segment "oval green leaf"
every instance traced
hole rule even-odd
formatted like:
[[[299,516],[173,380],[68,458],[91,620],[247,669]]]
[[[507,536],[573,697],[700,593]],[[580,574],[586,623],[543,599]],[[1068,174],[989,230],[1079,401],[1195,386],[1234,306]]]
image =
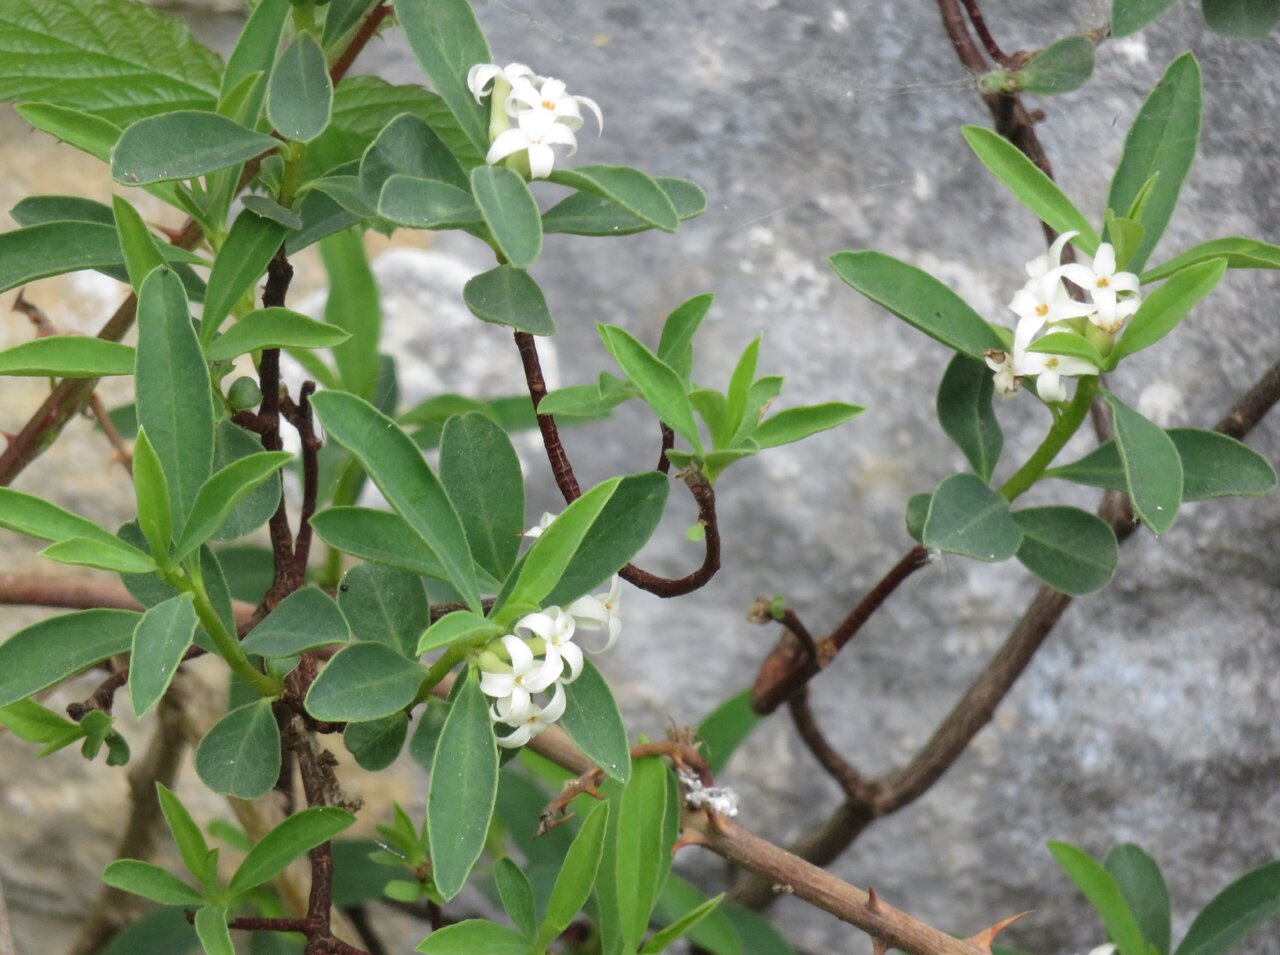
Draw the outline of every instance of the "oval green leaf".
[[[1118,545],[1111,527],[1097,516],[1073,507],[1047,506],[1016,511],[1011,515],[1025,536],[1017,552],[1017,559],[1050,587],[1072,596],[1081,596],[1099,590],[1111,580],[1118,558]]]
[[[1007,501],[973,474],[955,474],[943,480],[932,496],[923,531],[923,542],[926,547],[969,557],[986,562],[999,562],[1014,556],[1022,543],[1023,533],[1010,514]]]
[[[687,441],[697,454],[701,454],[703,450],[701,439],[693,414],[692,405],[681,376],[623,328],[597,323],[597,330],[607,349],[626,375],[640,390],[644,398],[660,419]]]
[[[944,432],[961,449],[976,475],[989,484],[1003,447],[1003,435],[993,409],[993,375],[985,364],[963,355],[956,355],[948,365],[940,384],[936,399],[937,416]]]
[[[277,223],[246,210],[237,217],[216,259],[209,276],[201,327],[201,341],[208,345],[219,327],[245,293],[251,290],[283,243],[286,229]]]
[[[654,226],[628,212],[615,202],[587,192],[576,192],[553,207],[543,215],[543,233],[560,233],[595,236],[624,236],[646,231]],[[686,180],[661,177],[654,180],[671,201],[681,222],[702,214],[706,209],[706,195],[699,186]]]
[[[316,38],[309,32],[300,32],[281,54],[272,72],[267,94],[267,115],[272,125],[285,139],[300,142],[309,142],[321,134],[330,122],[333,103],[333,87],[325,54]]]
[[[762,421],[757,428],[749,432],[749,437],[762,449],[780,446],[802,440],[814,434],[834,428],[854,418],[865,409],[860,406],[838,402],[831,402],[822,404],[788,409],[777,413]]]
[[[275,477],[280,469],[293,458],[290,452],[276,452],[262,452],[239,459],[216,472],[202,485],[192,506],[190,516],[176,544],[174,560],[182,561],[216,532],[238,504],[262,483]]]
[[[1095,61],[1095,44],[1085,36],[1070,36],[1057,41],[1033,56],[1029,62],[1017,73],[1017,84],[1024,91],[1045,95],[1058,95],[1076,90],[1086,82],[1093,72]]]
[[[471,189],[486,225],[500,252],[508,263],[519,268],[526,268],[538,259],[542,246],[541,218],[536,202],[523,177],[507,167],[482,165],[472,169],[470,176]]]
[[[555,326],[542,291],[535,281],[522,269],[509,265],[503,265],[473,277],[464,286],[463,297],[468,308],[475,316],[483,321],[507,326],[535,335],[549,336],[555,333]]]
[[[616,205],[632,216],[647,224],[673,233],[681,222],[671,198],[658,182],[638,169],[625,166],[597,164],[553,171],[549,181],[595,195]]]
[[[33,376],[67,378],[92,378],[134,374],[135,354],[133,347],[97,338],[77,335],[56,335],[37,339],[0,351],[0,376]]]
[[[483,222],[481,211],[469,192],[445,182],[395,174],[386,180],[378,200],[378,212],[384,218],[403,226],[426,229],[474,228]]]
[[[408,716],[401,711],[378,720],[348,723],[343,734],[343,742],[360,767],[372,773],[388,768],[398,757],[407,735]]]
[[[259,841],[249,852],[234,874],[228,887],[231,894],[242,893],[267,882],[285,869],[295,860],[310,850],[330,840],[354,823],[355,817],[345,810],[327,805],[305,809],[286,818]]]
[[[563,932],[586,902],[596,878],[603,850],[611,803],[605,800],[591,810],[569,848],[548,900],[545,918],[538,932],[538,947],[543,948]],[[637,873],[627,871],[628,880]]]
[[[981,362],[985,350],[1004,348],[999,338],[987,323],[966,303],[947,287],[924,271],[892,257],[875,251],[851,251],[834,254],[829,260],[838,276],[850,286],[927,335],[955,350]]]
[[[241,642],[246,653],[275,658],[290,657],[318,647],[349,642],[351,634],[347,621],[336,603],[325,592],[313,587],[306,587],[295,591],[278,604]]]
[[[1104,861],[1104,866],[1112,876],[1140,928],[1144,941],[1155,948],[1155,955],[1168,955],[1171,945],[1171,915],[1169,894],[1162,874],[1155,860],[1134,843],[1125,843],[1111,848]]]
[[[1189,266],[1174,274],[1162,285],[1144,299],[1136,312],[1126,325],[1111,357],[1111,368],[1120,359],[1156,343],[1175,328],[1197,303],[1215,288],[1228,268],[1227,260],[1219,258]]]
[[[227,713],[205,736],[196,750],[195,763],[197,773],[203,782],[216,793],[247,799],[255,799],[267,793],[275,784],[279,776],[281,764],[281,744],[279,731],[270,700],[260,699]]]
[[[171,180],[188,179],[241,163],[277,148],[281,141],[257,132],[219,114],[195,110],[177,110],[139,120],[124,130],[111,152],[112,177],[116,182],[131,186]]]
[[[584,660],[582,672],[577,680],[567,687],[566,710],[559,723],[585,755],[611,777],[625,784],[631,773],[630,748],[625,728],[611,691],[595,666],[588,660]]]
[[[486,955],[530,955],[530,943],[526,938],[506,927],[490,921],[479,919],[468,919],[434,931],[418,945],[415,951],[429,955],[475,955],[482,952]]]
[[[191,594],[181,594],[148,609],[139,621],[133,635],[128,678],[128,685],[133,713],[140,718],[156,704],[167,690],[187,649],[191,646],[198,622]]]
[[[6,706],[55,684],[79,671],[117,654],[127,652],[131,646],[133,632],[142,615],[134,611],[95,609],[57,616],[34,624],[15,633],[0,646],[0,706]]]
[[[225,361],[246,353],[266,348],[320,348],[338,345],[350,338],[349,334],[340,328],[317,321],[300,313],[284,308],[263,308],[249,313],[240,319],[206,348],[206,355],[210,360]]]
[[[427,827],[430,845],[430,857],[437,889],[446,901],[458,894],[483,850],[497,793],[499,763],[488,701],[480,689],[477,672],[469,669],[456,693],[437,742],[431,768],[427,805]]]
[[[398,515],[390,512],[360,507],[332,507],[311,517],[311,526],[316,535],[333,548],[361,559],[409,571],[417,575],[445,580],[447,576],[442,566],[418,534]]]
[[[1280,0],[1203,0],[1202,7],[1206,22],[1219,35],[1241,39],[1260,39],[1268,36],[1280,21]]]
[[[323,669],[308,691],[305,702],[307,709],[316,719],[338,721],[367,721],[389,716],[409,706],[414,700],[426,674],[425,668],[382,643],[374,642],[356,642],[339,651]]]
[[[440,479],[462,522],[475,561],[497,580],[504,580],[514,565],[524,525],[524,483],[519,459],[505,430],[480,411],[450,417],[444,427],[440,445],[439,473]]]
[[[201,894],[166,870],[141,860],[123,859],[114,862],[103,871],[102,879],[105,884],[124,892],[143,897],[162,905],[200,905],[203,901]]]
[[[1140,280],[1143,285],[1165,279],[1189,266],[1217,258],[1225,258],[1229,269],[1280,269],[1280,246],[1253,239],[1237,237],[1228,237],[1202,243],[1142,274]]]
[[[430,611],[422,581],[414,574],[377,564],[362,564],[353,568],[343,577],[339,590],[339,606],[346,617],[356,640],[382,643],[408,658],[415,658],[415,643],[430,621]]]
[[[1102,865],[1082,850],[1067,843],[1052,841],[1047,845],[1054,858],[1095,909],[1106,927],[1108,936],[1114,941],[1121,955],[1147,955],[1147,947],[1137,923],[1113,877]]]
[[[1129,495],[1136,515],[1156,534],[1163,533],[1173,525],[1183,493],[1183,473],[1180,457],[1175,445],[1165,431],[1123,403],[1114,394],[1106,393],[1104,397],[1112,412],[1116,444],[1125,480],[1125,489]]]
[[[1280,914],[1280,861],[1273,861],[1253,870],[1234,882],[1212,899],[1195,919],[1176,951],[1176,955],[1217,955],[1230,949],[1262,923]]]

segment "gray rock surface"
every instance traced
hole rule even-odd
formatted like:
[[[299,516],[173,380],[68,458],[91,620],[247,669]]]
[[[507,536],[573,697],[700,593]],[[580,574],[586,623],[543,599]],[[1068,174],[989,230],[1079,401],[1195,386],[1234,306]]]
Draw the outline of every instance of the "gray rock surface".
[[[606,135],[582,137],[579,162],[625,162],[701,183],[710,209],[677,233],[601,241],[552,236],[534,273],[556,314],[562,381],[585,383],[610,366],[593,324],[613,321],[653,343],[667,312],[690,295],[711,290],[719,297],[698,341],[698,378],[722,386],[749,337],[764,331],[763,370],[789,376],[780,406],[831,399],[867,404],[868,412],[845,428],[735,466],[719,485],[725,569],[703,592],[669,603],[628,591],[625,636],[605,666],[634,728],[656,736],[669,721],[696,723],[722,699],[750,683],[775,634],[743,621],[754,595],[782,593],[817,632],[831,627],[909,544],[900,522],[907,497],[964,465],[933,419],[933,393],[947,353],[843,286],[824,261],[841,248],[877,248],[927,268],[995,320],[1040,246],[1039,227],[970,156],[957,127],[989,120],[948,45],[931,2],[749,0],[696,4],[505,0],[476,4],[498,62],[523,61],[601,102]],[[1280,689],[1276,684],[1280,497],[1189,505],[1162,541],[1142,532],[1125,547],[1113,587],[1074,606],[972,749],[923,800],[872,827],[833,870],[935,924],[966,933],[1027,907],[1037,911],[1009,933],[1009,943],[1044,955],[1070,955],[1103,941],[1103,930],[1043,848],[1047,839],[1068,839],[1099,855],[1117,841],[1136,840],[1162,861],[1174,901],[1176,938],[1202,904],[1238,874],[1280,854]],[[1096,77],[1078,93],[1047,101],[1041,133],[1065,191],[1097,214],[1129,122],[1168,61],[1193,48],[1205,69],[1207,121],[1200,154],[1157,260],[1209,237],[1238,234],[1275,240],[1280,230],[1274,129],[1277,40],[1242,45],[1210,35],[1193,4],[1183,4],[1142,38],[1102,45]],[[1013,565],[986,567],[948,557],[911,579],[814,687],[814,705],[834,742],[867,773],[885,772],[907,760],[1002,641],[1036,584]],[[1209,425],[1276,357],[1274,274],[1233,273],[1204,308],[1159,347],[1126,364],[1115,391],[1178,424]],[[782,843],[821,821],[839,797],[779,716],[756,732],[724,777],[742,793],[742,823]],[[583,483],[651,466],[657,427],[636,408],[623,407],[615,420],[565,434]],[[984,12],[1007,48],[1032,48],[1103,22],[1109,3],[990,0]],[[466,236],[444,235],[427,270],[379,269],[391,297],[425,280],[439,291],[457,285],[450,273],[491,267],[484,248]],[[775,909],[786,933],[811,953],[866,950],[850,929],[789,898]],[[447,377],[429,345],[436,330],[459,331],[448,317],[405,309],[393,319],[413,323],[401,377],[466,389],[469,379]],[[668,518],[640,561],[648,569],[680,575],[702,558],[681,533],[695,513],[676,488]],[[1043,434],[1043,415],[1025,398],[1001,406],[1007,474]],[[38,843],[21,821],[0,838],[2,869],[43,858],[74,866],[54,835]],[[26,939],[39,939],[62,909],[39,902],[43,875],[8,899]],[[404,42],[380,39],[364,65],[399,83],[420,78]],[[34,800],[44,781],[11,752],[4,757],[4,798]],[[530,518],[559,504],[543,461],[530,455]],[[1280,460],[1280,424],[1268,419],[1249,440],[1273,461]],[[1260,930],[1240,951],[1280,955],[1280,927]],[[713,884],[720,868],[686,850],[681,864]],[[1032,496],[1088,505],[1092,497],[1055,485]],[[23,476],[26,488],[64,477],[66,463]],[[208,37],[230,36],[230,18],[202,17]],[[93,862],[69,876],[90,884],[105,850],[95,843]],[[519,378],[484,385],[493,394],[518,389]]]

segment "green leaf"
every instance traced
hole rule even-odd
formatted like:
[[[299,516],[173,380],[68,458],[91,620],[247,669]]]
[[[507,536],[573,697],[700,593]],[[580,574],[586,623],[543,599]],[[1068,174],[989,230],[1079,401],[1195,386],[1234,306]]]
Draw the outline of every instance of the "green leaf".
[[[324,315],[326,322],[349,333],[351,337],[332,352],[344,389],[368,400],[375,398],[379,371],[378,342],[380,333],[381,313],[378,289],[367,259],[361,234],[355,230],[345,230],[320,241],[320,252],[330,284]]]
[[[610,808],[607,801],[596,806],[587,816],[568,851],[547,903],[546,916],[538,931],[538,948],[542,949],[565,930],[589,897],[600,863]]]
[[[319,43],[311,33],[300,32],[281,54],[272,73],[267,94],[267,115],[272,125],[285,139],[300,142],[310,142],[322,133],[330,121],[333,103],[333,88],[325,55]]]
[[[212,539],[219,541],[233,540],[261,527],[277,510],[282,492],[281,481],[266,480],[255,488],[236,505],[212,535]],[[262,444],[259,437],[224,418],[218,422],[215,432],[214,468],[219,471],[234,463],[262,452]],[[260,591],[251,598],[256,601],[261,595]]]
[[[386,180],[378,200],[378,212],[382,217],[400,225],[415,228],[440,230],[477,227],[484,222],[481,211],[468,191],[440,181],[395,174]]]
[[[726,439],[737,433],[743,422],[746,411],[749,390],[755,379],[761,337],[757,336],[745,349],[731,376],[729,387],[726,393]]]
[[[468,0],[400,0],[395,5],[396,14],[407,35],[412,52],[472,144],[483,154],[489,146],[487,107],[476,101],[466,83],[468,70],[476,64],[493,62],[493,57]]]
[[[549,181],[595,195],[611,202],[642,222],[668,232],[675,232],[680,221],[675,205],[659,183],[638,169],[624,166],[598,164],[552,171]]]
[[[422,581],[414,574],[383,566],[364,564],[352,568],[344,577],[339,589],[339,605],[349,622],[356,639],[384,644],[407,658],[415,658],[415,645],[419,636],[430,622],[430,612]]]
[[[213,726],[200,743],[195,754],[195,766],[200,779],[214,792],[246,799],[255,799],[267,793],[275,784],[279,776],[281,763],[280,734],[269,699],[260,699],[228,713]]]
[[[1114,246],[1117,268],[1124,269],[1140,247],[1147,231],[1138,219],[1126,217],[1117,217],[1108,210],[1106,216],[1106,228],[1109,240]],[[1139,199],[1135,200],[1135,206],[1145,206],[1145,195],[1141,193]],[[1154,177],[1150,182],[1153,188],[1155,181]]]
[[[164,869],[144,861],[129,859],[122,859],[114,862],[103,872],[102,879],[107,885],[125,892],[143,897],[163,905],[199,905],[204,901],[200,893]]]
[[[253,194],[241,197],[241,203],[243,207],[253,213],[276,223],[286,229],[291,231],[303,229],[304,222],[299,214],[283,206],[269,196]]]
[[[1112,412],[1116,444],[1125,478],[1125,484],[1136,515],[1156,534],[1167,531],[1174,522],[1183,491],[1183,475],[1180,457],[1172,440],[1163,430],[1120,401],[1114,394],[1106,393],[1104,397]]]
[[[1256,868],[1229,885],[1210,901],[1195,919],[1174,955],[1216,955],[1229,949],[1264,922],[1280,914],[1280,861],[1274,861]]]
[[[470,170],[470,185],[476,203],[500,253],[508,263],[519,268],[526,268],[538,259],[542,246],[541,219],[537,205],[525,180],[513,170],[503,166],[482,165]]]
[[[503,628],[484,617],[467,611],[454,611],[442,617],[424,631],[417,646],[417,654],[421,654],[460,642],[478,642],[496,637],[504,633]]]
[[[993,376],[985,364],[957,354],[948,365],[940,384],[936,400],[937,415],[943,430],[962,451],[977,476],[989,484],[1003,447],[1003,435],[993,409]]]
[[[1171,429],[1166,432],[1177,448],[1183,470],[1183,502],[1222,497],[1265,494],[1275,487],[1275,470],[1267,460],[1239,441],[1216,432],[1197,429]],[[1108,442],[1078,461],[1047,471],[1045,476],[1063,479],[1086,485],[1121,491],[1128,490],[1115,442]]]
[[[539,413],[561,417],[587,419],[607,417],[617,405],[637,396],[629,384],[605,393],[599,384],[565,386],[550,393],[539,402]]]
[[[536,335],[549,336],[555,333],[555,325],[540,287],[524,270],[510,265],[504,265],[472,277],[464,286],[463,295],[466,305],[475,316],[483,321],[507,326]]]
[[[1020,89],[1028,92],[1046,95],[1058,95],[1076,90],[1086,82],[1093,72],[1095,61],[1095,47],[1093,42],[1084,36],[1070,36],[1057,41],[1034,55],[1030,60],[1017,74],[1017,83]]]
[[[1127,324],[1112,354],[1111,367],[1121,359],[1155,343],[1173,330],[1198,302],[1214,289],[1225,273],[1228,266],[1227,260],[1219,258],[1188,267],[1174,274],[1162,285],[1143,299],[1137,311]]]
[[[322,348],[341,344],[350,338],[349,334],[336,326],[319,322],[300,313],[284,308],[274,307],[254,310],[240,319],[206,348],[206,358],[215,361],[226,361],[246,353],[266,348]]]
[[[386,182],[397,173],[419,179],[440,181],[464,190],[469,188],[468,178],[458,162],[438,135],[424,120],[413,114],[404,114],[396,117],[381,130],[362,155],[359,170],[359,177],[362,195],[366,203],[376,208]]]
[[[88,566],[120,573],[153,573],[157,568],[155,562],[145,553],[119,540],[111,541],[80,538],[71,538],[53,543],[40,552],[40,556],[65,564]]]
[[[1023,533],[1010,514],[1007,501],[987,486],[980,478],[970,474],[955,474],[943,480],[932,496],[923,531],[923,543],[928,548],[959,554],[986,562],[999,562],[1014,556],[1022,543]]]
[[[504,580],[514,565],[524,524],[524,487],[520,463],[510,439],[502,428],[479,411],[449,418],[444,428],[440,446],[440,479],[462,522],[475,561],[498,580]]]
[[[599,516],[621,482],[621,478],[612,478],[591,489],[571,503],[535,541],[521,565],[516,581],[503,605],[531,605],[542,606],[544,599],[557,585],[593,524]]]
[[[664,950],[677,940],[692,930],[716,909],[725,897],[724,892],[702,903],[654,934],[640,949],[640,955],[653,955]]]
[[[693,356],[693,338],[715,299],[714,293],[704,293],[687,300],[670,313],[664,324],[659,344],[657,355],[683,378],[687,378],[692,374]]]
[[[1124,37],[1134,33],[1158,19],[1174,4],[1177,0],[1113,0],[1112,17],[1112,34],[1117,37]]]
[[[232,894],[243,893],[272,879],[306,852],[328,841],[354,823],[355,818],[351,813],[335,807],[321,806],[302,810],[286,818],[259,841],[249,852],[233,876],[228,887]]]
[[[480,595],[467,539],[459,518],[440,483],[410,438],[390,419],[361,399],[339,392],[327,392],[313,396],[312,405],[329,436],[355,455],[391,505],[419,535],[448,571],[450,580],[472,610],[480,612]]]
[[[702,747],[712,774],[717,776],[723,772],[733,754],[750,733],[757,727],[763,718],[750,707],[752,689],[748,688],[724,701],[698,725],[697,736],[702,742]]]
[[[311,517],[311,528],[323,541],[338,550],[364,560],[375,562],[437,579],[448,579],[444,569],[421,538],[404,519],[394,513],[362,507],[333,507]]]
[[[559,723],[582,752],[609,776],[625,784],[631,773],[630,749],[625,728],[612,694],[600,673],[589,660],[584,660],[582,674],[567,689],[566,710]]]
[[[167,690],[187,649],[191,646],[198,622],[191,594],[184,594],[165,601],[147,610],[139,621],[133,635],[128,678],[128,685],[133,712],[139,719],[156,704]]]
[[[932,493],[919,493],[911,496],[908,501],[904,518],[907,532],[918,543],[922,543],[924,527],[932,497]]]
[[[241,642],[246,653],[275,658],[291,657],[319,647],[348,642],[351,638],[351,632],[346,619],[333,599],[316,587],[304,587],[293,592],[275,607]]]
[[[382,643],[370,641],[354,643],[340,650],[323,669],[308,691],[305,701],[307,710],[317,719],[339,721],[368,721],[392,715],[412,704],[426,674],[425,668]]]
[[[508,857],[503,857],[495,863],[494,876],[504,910],[518,930],[531,942],[535,938],[537,926],[537,910],[532,888],[523,871]]]
[[[235,955],[235,948],[230,936],[228,922],[229,914],[226,908],[221,906],[207,906],[196,912],[194,920],[195,930],[206,955]]]
[[[30,376],[68,378],[92,378],[133,374],[135,357],[133,347],[98,338],[78,335],[56,335],[37,339],[0,351],[0,376]]]
[[[693,943],[717,955],[744,955],[743,942],[724,909],[715,909],[687,933]],[[673,874],[667,880],[663,887],[657,910],[660,920],[669,924],[681,918],[692,909],[705,904],[707,896],[685,880]]]
[[[10,211],[10,216],[22,227],[48,222],[63,221],[88,222],[115,226],[116,220],[112,207],[97,201],[76,196],[45,195],[23,197]],[[114,203],[118,197],[112,197]]]
[[[1059,331],[1046,334],[1027,347],[1027,352],[1032,352],[1077,357],[1090,362],[1100,369],[1107,367],[1107,362],[1089,340],[1080,334],[1069,331]]]
[[[378,720],[348,723],[343,734],[343,742],[360,767],[372,773],[388,768],[398,758],[407,735],[408,717],[405,713],[399,712]]]
[[[44,277],[87,269],[109,270],[123,266],[125,262],[115,227],[96,223],[76,221],[42,223],[0,234],[0,291],[4,291]],[[173,260],[200,260],[195,256],[173,247],[166,247],[166,255]]]
[[[120,127],[106,119],[80,111],[58,106],[50,103],[30,102],[15,105],[15,111],[34,127],[106,163],[110,163],[110,153],[121,133]]]
[[[111,152],[112,178],[123,185],[133,186],[165,181],[195,178],[214,171],[239,164],[277,148],[281,142],[215,113],[196,110],[179,110],[139,120],[124,130]]]
[[[1280,0],[1203,0],[1202,6],[1206,22],[1218,35],[1243,39],[1260,39],[1266,37],[1280,22]]]
[[[480,919],[468,919],[431,932],[414,950],[429,955],[476,955],[481,952],[485,955],[530,955],[529,941],[522,936],[500,924]]]
[[[576,192],[553,207],[543,215],[543,233],[562,233],[595,236],[624,236],[646,231],[652,227],[649,223],[633,215],[615,202],[587,192]],[[655,181],[670,200],[682,222],[702,214],[706,208],[706,194],[695,184],[686,180],[662,177],[658,177]]]
[[[277,472],[293,458],[291,452],[261,452],[237,460],[214,473],[201,487],[192,506],[190,515],[176,545],[174,559],[178,561],[183,560],[214,534],[232,512],[237,504],[263,482],[277,477]]]
[[[884,254],[872,251],[851,251],[834,254],[829,260],[840,279],[868,298],[884,307],[920,331],[954,350],[981,361],[985,350],[1004,348],[999,338],[987,323],[957,295],[926,272]]]
[[[262,0],[253,9],[228,59],[219,90],[219,102],[224,108],[232,93],[251,77],[269,75],[275,62],[284,26],[292,7],[288,0]],[[243,112],[252,124],[257,122],[268,85],[259,82],[253,90]]]
[[[1175,208],[1180,190],[1194,159],[1200,134],[1202,87],[1200,71],[1194,56],[1188,51],[1172,63],[1137,115],[1126,137],[1123,155],[1112,181],[1107,206],[1115,211],[1128,210],[1152,175],[1158,175],[1141,214],[1141,221],[1146,230],[1144,241],[1128,265],[1129,270],[1140,272],[1163,233]]]
[[[687,441],[698,455],[703,453],[702,442],[692,412],[692,407],[681,376],[625,330],[619,327],[597,323],[597,330],[607,349],[626,375],[640,390],[644,398],[661,420]]]
[[[1101,864],[1079,848],[1063,842],[1050,841],[1047,846],[1057,862],[1098,913],[1106,927],[1108,935],[1118,948],[1120,955],[1146,955],[1147,949],[1137,922],[1129,909],[1115,880]]]
[[[1063,593],[1078,597],[1099,590],[1111,580],[1118,558],[1118,545],[1111,527],[1095,515],[1073,507],[1049,506],[1018,510],[1011,515],[1025,536],[1017,552],[1018,560],[1043,581]]]
[[[146,278],[138,295],[137,319],[139,335],[136,357],[136,386],[138,423],[146,431],[163,466],[171,498],[174,527],[183,527],[199,490],[212,471],[214,437],[212,391],[209,375],[190,316],[187,300],[181,282],[172,271],[157,269]]]
[[[137,291],[147,275],[154,269],[165,265],[165,260],[143,219],[129,202],[118,196],[113,196],[113,219],[118,231],[120,244],[127,269],[130,283]]]
[[[1144,941],[1155,948],[1155,955],[1168,955],[1171,944],[1171,920],[1169,895],[1161,872],[1155,861],[1136,844],[1124,843],[1113,848],[1104,859],[1104,866],[1111,875],[1139,925]]]
[[[31,743],[43,744],[36,758],[42,758],[87,737],[87,729],[83,725],[75,723],[31,700],[20,700],[0,708],[0,724],[7,728],[18,738]]]
[[[100,116],[118,125],[155,113],[176,108],[212,108],[223,68],[217,56],[194,40],[188,28],[172,15],[120,0],[85,0],[54,2],[43,0],[8,0],[0,11],[0,49],[6,51],[0,66],[0,102],[42,101]]]
[[[672,846],[666,842],[664,831],[668,769],[661,759],[653,757],[635,760],[631,777],[621,797],[617,827],[616,869],[625,875],[627,889],[618,896],[624,942],[630,950],[637,948],[644,937],[661,883],[670,867]]]
[[[211,851],[199,827],[175,794],[158,781],[156,787],[157,800],[185,866],[207,890],[215,889],[217,882],[216,864],[217,855]]]
[[[409,744],[409,753],[414,762],[426,773],[430,773],[437,743],[450,707],[445,701],[435,697],[429,697],[419,713],[418,721]]]
[[[175,955],[187,955],[196,950],[199,943],[193,927],[186,920],[183,909],[175,907],[164,907],[155,909],[133,921],[129,925],[113,936],[110,942],[99,950],[95,955],[134,955],[139,952],[163,952]]]
[[[114,535],[86,519],[71,513],[41,498],[0,486],[0,526],[43,540],[56,541],[78,538],[97,540],[109,545],[118,540]]]
[[[427,828],[430,844],[430,856],[436,888],[445,901],[454,897],[465,883],[468,875],[483,850],[498,786],[498,757],[487,699],[480,689],[477,671],[469,669],[455,695],[436,747],[431,770],[427,806]]]
[[[201,341],[208,345],[223,322],[246,293],[251,291],[284,241],[285,229],[277,223],[244,210],[236,219],[220,250],[209,276],[201,327]]]
[[[775,447],[802,440],[816,433],[836,427],[861,413],[864,409],[860,406],[838,402],[830,402],[822,404],[788,409],[777,413],[764,420],[750,435],[760,449]]]
[[[596,589],[631,560],[651,537],[660,522],[670,490],[670,480],[658,471],[624,476],[581,541],[557,583],[544,600],[545,605],[566,606],[574,600]]]
[[[1187,267],[1218,258],[1225,258],[1229,269],[1280,268],[1280,246],[1242,237],[1228,237],[1202,243],[1142,274],[1140,280],[1143,285],[1165,279]]]

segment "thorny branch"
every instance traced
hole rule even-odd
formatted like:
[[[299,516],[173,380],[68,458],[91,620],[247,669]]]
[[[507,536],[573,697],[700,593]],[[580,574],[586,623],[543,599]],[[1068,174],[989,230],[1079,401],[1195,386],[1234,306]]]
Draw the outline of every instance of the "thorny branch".
[[[705,558],[701,566],[683,578],[665,578],[629,564],[619,571],[619,576],[641,589],[665,598],[685,595],[705,586],[720,568],[721,542],[716,512],[714,491],[705,477],[694,471],[685,471],[680,475],[690,489],[698,508],[698,520],[704,529]],[[562,442],[553,415],[537,414],[537,420],[553,475],[566,503],[571,503],[581,495],[580,487]],[[548,392],[533,336],[516,330],[515,338],[520,354],[529,392],[535,409]],[[669,468],[665,453],[674,443],[674,434],[664,426],[658,471],[666,472]]]

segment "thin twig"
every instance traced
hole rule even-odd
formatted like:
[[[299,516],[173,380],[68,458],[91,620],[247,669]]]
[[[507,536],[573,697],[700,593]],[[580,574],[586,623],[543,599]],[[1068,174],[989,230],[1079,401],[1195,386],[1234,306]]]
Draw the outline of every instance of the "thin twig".
[[[99,396],[95,393],[89,397],[89,410],[98,423],[115,452],[114,460],[118,460],[129,474],[132,475],[132,451],[116,427]]]
[[[643,590],[665,598],[686,595],[704,586],[720,569],[721,543],[716,512],[714,491],[704,476],[695,471],[687,470],[680,475],[692,493],[698,506],[698,519],[704,530],[705,557],[699,568],[682,578],[668,578],[653,574],[630,563],[619,571],[619,576]],[[537,414],[537,420],[554,478],[567,504],[581,496],[581,489],[552,415]],[[516,331],[514,337],[520,353],[528,390],[535,409],[547,394],[547,390],[534,337],[528,333]],[[661,461],[665,461],[669,430],[664,425]]]
[[[803,686],[800,691],[791,697],[788,703],[793,722],[803,742],[822,767],[841,787],[850,798],[871,802],[877,797],[877,785],[866,779],[838,753],[822,732],[810,707],[808,688]]]
[[[964,6],[975,32],[978,36],[987,52],[999,65],[1006,68],[1012,66],[1013,60],[1004,53],[990,32],[976,0],[963,0]]]
[[[0,605],[23,605],[53,607],[72,609],[118,609],[141,611],[145,608],[133,598],[118,580],[111,579],[47,576],[34,574],[0,573]],[[254,606],[239,600],[233,602],[233,609],[238,626],[247,623],[253,614]]]

